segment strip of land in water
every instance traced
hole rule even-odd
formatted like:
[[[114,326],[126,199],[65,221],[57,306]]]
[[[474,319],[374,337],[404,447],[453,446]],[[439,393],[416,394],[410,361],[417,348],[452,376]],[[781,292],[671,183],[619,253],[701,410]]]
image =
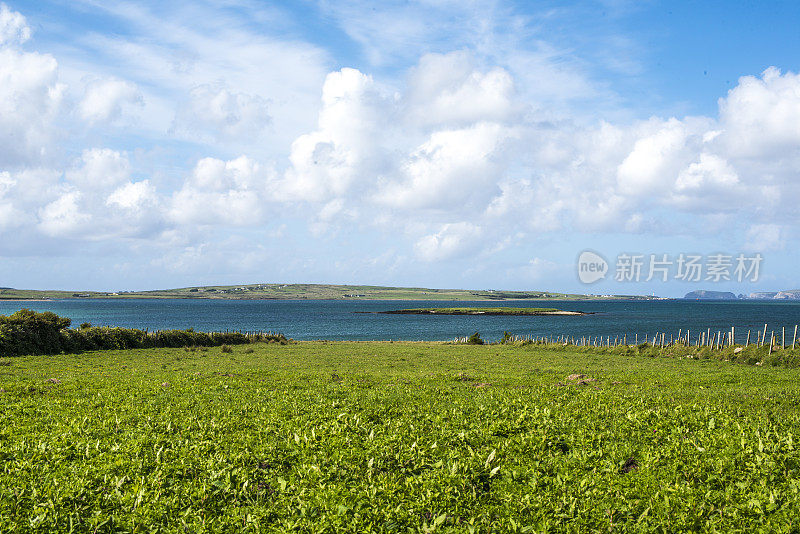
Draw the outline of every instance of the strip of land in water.
[[[561,310],[554,308],[531,308],[509,307],[464,307],[460,308],[417,308],[385,311],[378,313],[391,314],[443,315],[477,315],[500,316],[528,316],[579,315],[586,315],[586,312]]]
[[[636,300],[654,300],[658,297],[631,295],[585,295],[533,290],[527,291],[451,289],[436,289],[430,288],[354,285],[261,283],[231,286],[198,286],[169,289],[134,291],[91,291],[39,290],[0,288],[0,300],[80,299],[85,300],[126,298],[131,299],[259,299],[292,300],[314,299],[319,300],[419,300],[442,301],[573,300],[606,300],[613,299]]]

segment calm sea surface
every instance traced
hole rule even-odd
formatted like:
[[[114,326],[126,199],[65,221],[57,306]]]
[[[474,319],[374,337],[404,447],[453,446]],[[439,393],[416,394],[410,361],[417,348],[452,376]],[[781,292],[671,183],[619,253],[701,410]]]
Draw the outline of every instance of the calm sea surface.
[[[787,337],[790,342],[795,324],[800,324],[800,302],[718,301],[636,301],[460,302],[314,300],[138,300],[128,299],[84,300],[76,299],[38,302],[0,301],[0,314],[6,315],[24,307],[40,311],[50,311],[71,318],[75,327],[85,321],[97,325],[107,325],[147,329],[192,328],[203,331],[240,330],[247,331],[260,330],[281,332],[293,339],[372,340],[448,340],[478,332],[486,340],[497,340],[506,331],[522,336],[629,336],[629,342],[637,333],[641,342],[644,336],[666,331],[668,335],[688,328],[695,334],[710,328],[714,331],[736,327],[737,340],[743,341],[749,329],[763,329],[764,324],[778,333],[781,327],[787,327]],[[449,307],[453,306],[551,307],[595,313],[587,316],[451,316],[394,315],[354,312],[373,312],[416,307]]]

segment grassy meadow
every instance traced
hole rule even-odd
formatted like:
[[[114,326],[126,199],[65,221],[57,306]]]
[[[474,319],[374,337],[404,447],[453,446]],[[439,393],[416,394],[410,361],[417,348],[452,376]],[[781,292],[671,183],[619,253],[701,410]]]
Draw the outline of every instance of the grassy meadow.
[[[759,366],[707,358],[702,351],[687,359],[688,349],[584,349],[568,346],[366,342],[306,342],[281,345],[260,343],[230,347],[85,352],[81,354],[0,359],[0,532],[800,532],[800,458],[795,441],[800,433],[800,370],[764,364]],[[763,361],[754,351],[741,358]]]

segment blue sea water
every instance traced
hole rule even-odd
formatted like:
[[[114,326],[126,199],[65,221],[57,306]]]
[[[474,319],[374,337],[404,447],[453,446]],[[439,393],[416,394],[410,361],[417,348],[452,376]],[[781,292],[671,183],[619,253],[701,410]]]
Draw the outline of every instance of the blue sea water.
[[[628,342],[663,332],[670,336],[688,328],[693,335],[708,329],[714,332],[735,326],[737,341],[744,341],[748,330],[762,330],[765,324],[777,333],[785,326],[790,343],[796,323],[800,325],[800,302],[774,301],[701,301],[679,300],[653,301],[628,301],[466,302],[317,300],[204,300],[170,299],[158,300],[118,299],[96,300],[67,299],[48,301],[0,301],[0,314],[6,315],[23,308],[52,312],[71,318],[74,326],[87,322],[97,325],[107,325],[147,329],[192,328],[199,331],[219,331],[230,330],[279,332],[298,340],[324,339],[337,340],[450,340],[477,332],[486,340],[498,340],[505,330],[520,336],[628,336]],[[453,306],[551,307],[595,313],[583,316],[451,316],[395,315],[356,312],[374,312],[419,307],[449,307]]]

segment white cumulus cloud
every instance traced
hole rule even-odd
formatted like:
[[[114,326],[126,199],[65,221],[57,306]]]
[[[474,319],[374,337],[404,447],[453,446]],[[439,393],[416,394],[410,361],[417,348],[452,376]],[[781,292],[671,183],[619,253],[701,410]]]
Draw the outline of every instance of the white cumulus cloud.
[[[82,118],[90,123],[106,122],[113,121],[121,117],[125,108],[143,103],[143,97],[136,85],[128,81],[115,79],[94,80],[88,84],[83,98],[78,107],[79,113]]]
[[[422,57],[418,65],[411,70],[407,91],[404,97],[408,119],[420,125],[450,125],[461,126],[481,121],[505,122],[516,118],[524,110],[516,98],[513,79],[509,72],[497,66],[483,71],[479,69],[473,55],[464,50],[447,54],[429,54]]]
[[[415,244],[414,249],[417,256],[424,261],[433,262],[447,260],[465,254],[473,252],[480,248],[481,244],[482,231],[480,227],[468,222],[460,222],[443,225],[439,232],[422,236]]]
[[[486,201],[496,188],[497,177],[502,175],[502,170],[506,162],[498,150],[512,134],[501,125],[490,123],[480,123],[472,127],[458,130],[446,130],[434,132],[429,140],[415,150],[403,161],[398,173],[398,180],[387,183],[378,191],[376,198],[383,203],[400,208],[449,208],[458,207],[467,208]]]
[[[35,53],[29,53],[6,47],[0,47],[0,166],[9,166],[25,164],[34,164],[50,156],[52,142],[56,138],[57,120],[62,107],[65,86],[58,82],[57,63],[52,56]]]
[[[180,107],[173,122],[172,130],[196,137],[208,136],[213,139],[236,139],[250,141],[254,138],[258,138],[271,123],[272,119],[269,113],[267,101],[259,96],[238,92],[234,92],[224,87],[216,87],[207,84],[194,88],[190,93],[186,103]]]
[[[72,235],[89,229],[88,223],[92,220],[91,214],[82,211],[79,205],[81,193],[77,191],[71,191],[65,193],[39,210],[40,221],[39,226],[44,234],[54,237]]]
[[[205,158],[199,161],[181,189],[175,192],[170,200],[169,217],[172,221],[180,225],[204,224],[211,225],[251,226],[262,222],[266,204],[268,187],[273,178],[272,173],[250,158],[243,156],[233,160],[225,161],[213,158]]]
[[[67,179],[79,188],[88,192],[95,190],[107,190],[127,180],[131,172],[130,165],[127,155],[121,152],[106,148],[91,148],[83,151],[79,161],[79,166],[67,172]]]
[[[7,45],[21,44],[28,40],[31,35],[31,31],[24,16],[20,12],[11,11],[6,4],[0,2],[0,46]]]
[[[739,79],[739,83],[719,102],[722,133],[721,142],[725,143],[727,151],[738,157],[761,158],[776,157],[780,158],[787,153],[796,156],[800,143],[800,74],[788,72],[783,75],[778,68],[770,67],[763,72],[761,77],[745,76]]]
[[[126,210],[139,211],[149,204],[153,204],[157,201],[157,197],[155,189],[148,180],[143,180],[136,182],[129,182],[114,190],[106,199],[106,204],[110,206],[116,206]]]
[[[392,111],[371,77],[355,69],[346,68],[328,75],[322,90],[322,108],[319,114],[317,130],[299,137],[293,142],[290,156],[291,166],[286,175],[283,192],[287,198],[300,200],[323,201],[348,194],[351,189],[366,179],[373,179],[380,172],[383,155],[380,142],[386,134]]]

